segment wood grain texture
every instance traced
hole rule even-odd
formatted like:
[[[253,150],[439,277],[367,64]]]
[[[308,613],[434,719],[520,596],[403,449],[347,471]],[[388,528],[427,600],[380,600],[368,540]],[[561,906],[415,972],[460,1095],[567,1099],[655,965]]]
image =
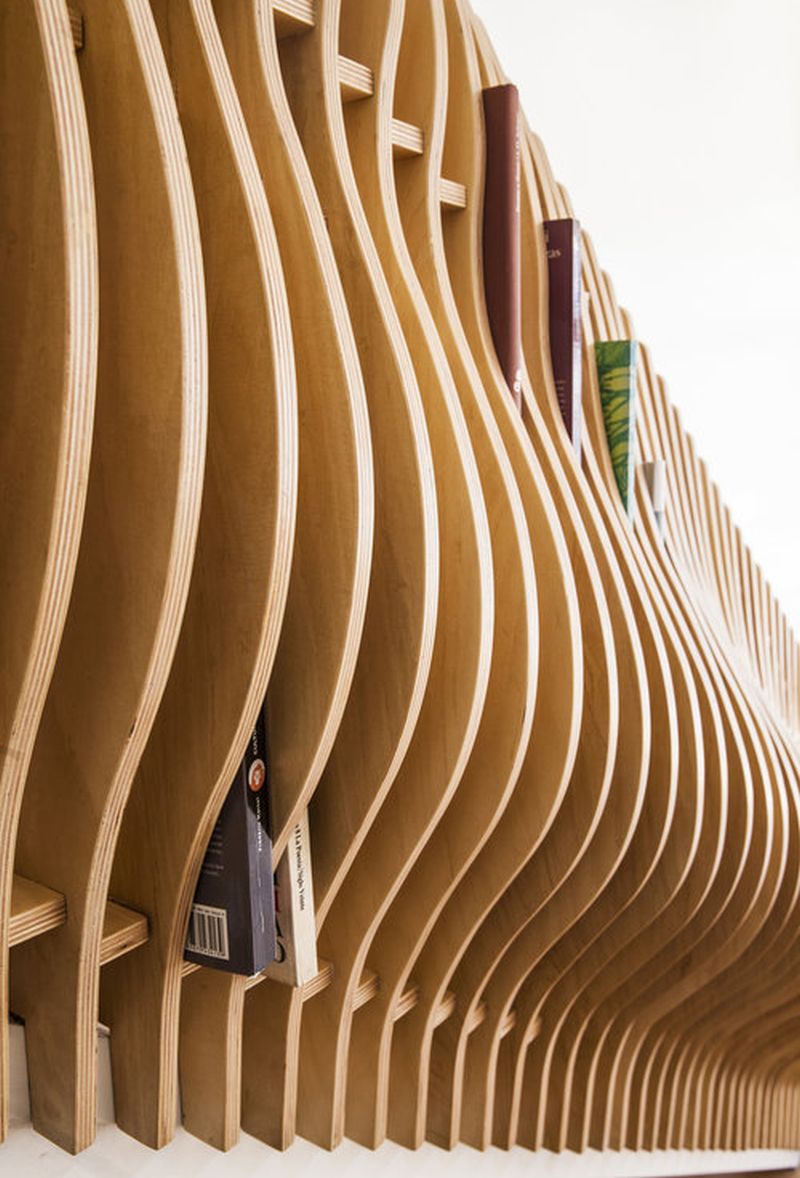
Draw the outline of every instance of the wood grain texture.
[[[21,873],[61,890],[67,901],[67,922],[43,944],[36,939],[14,950],[11,1001],[25,1017],[33,1122],[72,1152],[90,1143],[95,1132],[96,1036],[100,958],[108,883],[122,813],[165,686],[188,589],[200,504],[206,431],[205,334],[193,200],[188,177],[166,180],[161,159],[180,159],[181,135],[166,77],[158,74],[152,19],[146,5],[105,6],[87,3],[81,13],[93,31],[78,59],[92,151],[98,229],[100,324],[95,425],[83,531],[68,615],[29,770],[15,857]],[[152,231],[141,241],[134,229],[144,215]],[[128,126],[133,108],[141,112],[137,133]],[[63,807],[65,781],[74,793],[73,805]],[[47,828],[58,831],[58,838],[41,839]]]
[[[112,892],[151,914],[152,940],[140,955],[116,962],[104,974],[103,1009],[117,1047],[112,1054],[118,1120],[153,1146],[164,1143],[172,1133],[177,1080],[178,1009],[183,949],[189,906],[206,845],[262,703],[278,643],[288,588],[295,519],[297,472],[297,409],[289,317],[278,251],[268,209],[209,3],[152,6],[165,76],[177,95],[198,215],[208,313],[209,421],[203,502],[190,593],[168,686],[126,810],[113,876]],[[161,869],[145,880],[136,866],[145,844]],[[171,790],[180,798],[180,806],[171,805]]]
[[[800,964],[800,657],[795,633],[722,495],[585,229],[581,233],[582,452],[576,453],[560,415],[550,345],[547,221],[576,214],[525,114],[519,120],[522,331],[521,410],[508,393],[489,328],[483,278],[484,88],[510,81],[467,0],[10,0],[2,9],[0,240],[7,265],[0,324],[4,416],[0,431],[0,588],[4,639],[0,676],[0,1132],[6,1120],[5,971],[14,1009],[25,1017],[35,1127],[74,1152],[93,1139],[97,1005],[110,1028],[117,1122],[157,1148],[173,1135],[179,1081],[184,1127],[221,1151],[235,1146],[241,1129],[281,1150],[299,1134],[330,1150],[341,1142],[575,1150],[797,1148],[800,1143],[798,968]],[[266,695],[276,862],[301,814],[309,813],[320,969],[302,988],[205,969],[182,961],[189,905],[208,838]],[[633,511],[622,505],[609,448],[594,343],[636,341]],[[665,501],[657,516],[643,464],[663,463]]]
[[[0,237],[3,260],[3,304],[0,324],[3,419],[0,429],[0,579],[3,622],[0,664],[0,1137],[5,1137],[8,1117],[8,954],[20,895],[14,879],[15,841],[23,791],[66,617],[78,554],[86,496],[94,414],[98,337],[97,234],[92,167],[85,111],[67,13],[58,1],[31,4],[21,0],[4,5],[0,19],[0,113],[4,162],[0,179]]]

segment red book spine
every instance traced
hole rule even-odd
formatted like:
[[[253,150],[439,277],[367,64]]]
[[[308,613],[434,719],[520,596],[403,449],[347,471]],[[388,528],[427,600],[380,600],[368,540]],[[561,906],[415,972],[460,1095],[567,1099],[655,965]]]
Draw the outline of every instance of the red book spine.
[[[509,84],[484,89],[482,93],[486,142],[483,226],[483,265],[485,302],[495,350],[505,379],[519,411],[522,404],[520,225],[520,178],[519,99],[516,87]]]
[[[580,455],[581,398],[582,384],[581,350],[582,342],[581,309],[581,239],[579,222],[571,218],[545,221],[544,226],[548,265],[549,289],[549,328],[551,359],[557,396],[563,420],[576,453]]]

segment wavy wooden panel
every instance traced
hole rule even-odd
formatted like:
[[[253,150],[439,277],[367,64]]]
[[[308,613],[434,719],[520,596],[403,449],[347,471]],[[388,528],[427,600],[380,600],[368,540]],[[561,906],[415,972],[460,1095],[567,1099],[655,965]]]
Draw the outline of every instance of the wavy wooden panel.
[[[5,5],[0,16],[0,109],[4,162],[0,183],[0,231],[4,264],[3,305],[0,317],[0,364],[3,386],[3,421],[0,430],[0,579],[3,621],[0,668],[0,939],[0,1136],[5,1136],[8,1117],[7,1003],[9,946],[18,939],[23,918],[28,935],[45,930],[37,897],[30,895],[28,882],[14,876],[14,847],[22,795],[66,617],[78,553],[85,502],[93,425],[98,337],[97,232],[86,116],[67,14],[59,2],[26,3],[22,0]]]
[[[205,336],[196,231],[189,177],[165,178],[162,158],[180,159],[181,135],[168,84],[152,62],[154,32],[146,5],[108,6],[86,3],[81,14],[92,32],[78,58],[91,145],[98,232],[100,319],[96,412],[84,525],[68,615],[29,770],[16,847],[18,871],[65,894],[67,921],[42,944],[36,939],[14,949],[10,1001],[24,1017],[34,1125],[70,1150],[83,1149],[94,1137],[99,973],[109,875],[123,809],[165,686],[188,589],[202,489],[206,413]],[[140,112],[140,133],[130,133],[133,110]],[[144,216],[150,228],[143,240],[135,230]],[[64,789],[73,792],[72,804],[64,806]]]
[[[0,342],[11,395],[2,429],[4,661],[0,670],[2,913],[14,1008],[25,1014],[35,1126],[73,1151],[94,1134],[94,1031],[99,995],[111,1036],[117,1121],[156,1148],[172,1137],[178,1081],[185,1128],[221,1150],[235,1145],[241,1128],[282,1150],[299,1134],[328,1149],[342,1141],[538,1149],[731,1149],[798,1146],[800,823],[800,658],[794,631],[726,505],[644,342],[638,344],[633,512],[623,511],[607,442],[593,344],[637,337],[589,234],[581,233],[582,451],[576,454],[560,416],[551,354],[545,220],[575,216],[538,137],[520,117],[521,412],[508,392],[492,341],[483,289],[484,87],[508,81],[467,0],[125,0],[9,2],[0,16],[4,64],[0,109],[9,166],[0,178],[0,229],[11,268]],[[300,989],[183,963],[187,914],[204,849],[265,692],[268,704],[276,857],[309,809],[320,971]],[[658,520],[643,463],[663,462],[667,502]]]

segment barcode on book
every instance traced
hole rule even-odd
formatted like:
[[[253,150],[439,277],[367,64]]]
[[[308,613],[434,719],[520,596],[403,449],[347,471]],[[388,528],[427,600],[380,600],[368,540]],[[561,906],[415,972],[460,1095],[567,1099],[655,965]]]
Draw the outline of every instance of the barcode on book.
[[[194,904],[191,909],[186,946],[189,950],[222,960],[229,960],[229,946],[227,913],[225,909],[198,904]]]

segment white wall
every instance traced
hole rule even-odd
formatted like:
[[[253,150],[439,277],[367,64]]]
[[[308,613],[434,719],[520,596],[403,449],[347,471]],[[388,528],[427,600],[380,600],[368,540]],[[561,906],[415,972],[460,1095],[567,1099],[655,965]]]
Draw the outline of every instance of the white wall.
[[[592,235],[602,265],[611,273],[619,300],[631,311],[639,337],[650,345],[656,363],[766,575],[800,634],[800,529],[797,522],[800,439],[800,0],[471,0],[491,36],[507,75],[518,85],[529,122],[542,137],[556,175],[568,188],[578,217]]]

